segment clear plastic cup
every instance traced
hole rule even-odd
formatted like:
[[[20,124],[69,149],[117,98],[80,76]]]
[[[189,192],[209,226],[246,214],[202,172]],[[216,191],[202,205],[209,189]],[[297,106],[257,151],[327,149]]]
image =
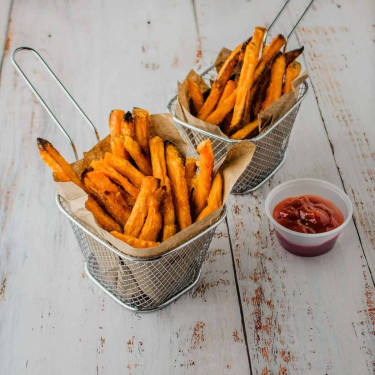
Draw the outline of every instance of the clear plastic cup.
[[[342,231],[348,224],[351,219],[353,212],[352,204],[345,192],[336,186],[326,181],[309,178],[303,178],[289,181],[279,185],[272,190],[268,195],[265,202],[265,208],[267,216],[274,226],[276,234],[280,244],[288,251],[296,255],[311,257],[321,255],[332,249],[338,237]],[[338,227],[333,230],[324,233],[308,234],[293,231],[279,224],[273,217],[273,210],[278,203],[290,197],[295,197],[302,195],[314,195],[322,197],[329,200],[337,206],[341,211],[344,217],[344,222]]]

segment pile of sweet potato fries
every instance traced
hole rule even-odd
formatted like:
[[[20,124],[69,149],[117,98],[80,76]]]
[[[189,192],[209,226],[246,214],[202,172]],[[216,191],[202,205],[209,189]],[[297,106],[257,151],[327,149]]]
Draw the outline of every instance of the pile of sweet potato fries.
[[[250,39],[236,47],[221,67],[216,80],[214,81],[206,99],[200,89],[197,83],[191,80],[188,81],[190,97],[190,109],[199,119],[211,124],[219,126],[223,132],[231,138],[237,140],[250,138],[258,134],[258,114],[283,95],[291,91],[293,80],[298,77],[301,71],[301,65],[295,60],[303,51],[303,47],[286,53],[281,53],[280,50],[286,42],[284,35],[277,35],[270,44],[263,47],[261,51],[265,34],[267,30],[262,27],[256,27],[253,35]]]
[[[112,111],[109,119],[111,152],[107,152],[102,159],[93,161],[89,169],[79,178],[72,167],[48,141],[38,138],[37,143],[42,160],[53,170],[56,181],[72,181],[89,195],[85,205],[93,215],[100,226],[116,237],[136,248],[146,248],[155,246],[160,241],[164,241],[193,223],[203,218],[222,205],[223,187],[223,179],[219,172],[213,178],[214,157],[210,140],[203,141],[198,147],[199,160],[192,158],[183,159],[174,145],[163,141],[158,135],[150,139],[150,117],[148,111],[134,107],[133,113],[116,110]],[[196,172],[199,163],[199,173]]]

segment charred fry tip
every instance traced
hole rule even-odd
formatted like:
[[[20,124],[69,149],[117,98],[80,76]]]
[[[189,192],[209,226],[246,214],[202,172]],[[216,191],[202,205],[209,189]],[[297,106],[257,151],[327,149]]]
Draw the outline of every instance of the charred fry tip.
[[[45,147],[48,145],[49,145],[53,146],[52,145],[50,142],[46,140],[41,138],[37,138],[37,145],[39,150],[41,151],[45,151]]]
[[[129,111],[127,111],[123,117],[123,120],[127,122],[133,121],[132,120],[132,113]]]

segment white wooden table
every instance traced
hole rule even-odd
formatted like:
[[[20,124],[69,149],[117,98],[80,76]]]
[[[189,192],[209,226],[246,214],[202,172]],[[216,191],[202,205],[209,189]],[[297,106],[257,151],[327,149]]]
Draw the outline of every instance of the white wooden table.
[[[0,374],[299,374],[375,374],[375,303],[373,275],[375,271],[375,95],[374,77],[375,2],[368,0],[316,0],[291,42],[305,45],[304,64],[311,77],[309,96],[302,105],[293,132],[285,164],[270,181],[251,195],[230,196],[228,221],[219,227],[211,246],[198,287],[163,310],[150,314],[135,314],[126,310],[100,291],[84,274],[82,256],[67,220],[56,208],[50,173],[40,160],[34,139],[38,136],[46,137],[73,160],[69,146],[11,65],[11,51],[21,45],[33,46],[39,50],[96,124],[102,137],[107,134],[107,116],[112,108],[144,107],[155,113],[164,111],[179,79],[183,79],[192,66],[199,71],[211,63],[222,46],[232,48],[251,34],[254,26],[269,24],[283,0],[224,0],[98,1],[0,0],[0,114],[1,124],[0,171]],[[298,177],[314,177],[328,180],[345,189],[354,204],[354,219],[329,254],[311,259],[292,256],[279,246],[263,209],[264,196],[278,183]],[[56,94],[47,96],[83,152],[95,140],[70,107],[55,90],[49,90]],[[296,1],[280,22],[278,31],[286,32],[303,7],[302,1]],[[42,86],[49,87],[46,78],[34,71]]]

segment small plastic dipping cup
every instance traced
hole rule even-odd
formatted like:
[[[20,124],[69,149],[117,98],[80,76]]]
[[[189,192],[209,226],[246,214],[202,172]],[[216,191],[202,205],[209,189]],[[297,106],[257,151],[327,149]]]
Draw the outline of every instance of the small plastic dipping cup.
[[[265,209],[268,217],[274,226],[276,234],[280,244],[288,251],[296,255],[308,257],[321,255],[332,249],[338,237],[342,231],[347,225],[352,217],[353,209],[350,199],[340,188],[328,182],[321,180],[309,178],[292,180],[279,185],[272,190],[268,195],[265,202]],[[313,195],[322,197],[329,200],[337,206],[341,211],[344,217],[344,222],[338,227],[333,230],[324,233],[308,234],[293,231],[279,224],[273,217],[273,210],[278,203],[290,197],[296,197],[302,195]]]

